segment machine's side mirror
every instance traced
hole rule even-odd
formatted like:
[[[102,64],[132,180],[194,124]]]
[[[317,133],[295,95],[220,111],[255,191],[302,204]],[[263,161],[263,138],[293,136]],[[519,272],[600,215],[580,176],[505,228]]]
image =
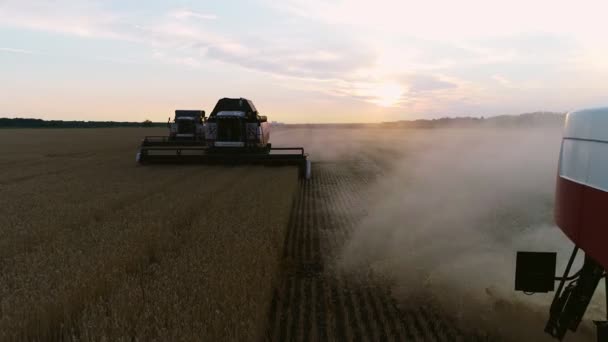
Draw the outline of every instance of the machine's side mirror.
[[[554,287],[556,268],[556,253],[550,252],[517,252],[516,261],[515,290],[532,293],[544,293],[554,291]]]
[[[260,122],[267,122],[267,117],[265,116],[260,116]]]

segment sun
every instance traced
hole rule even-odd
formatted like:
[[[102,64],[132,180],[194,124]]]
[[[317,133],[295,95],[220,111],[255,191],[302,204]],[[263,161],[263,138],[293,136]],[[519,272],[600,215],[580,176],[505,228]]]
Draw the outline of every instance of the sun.
[[[402,86],[396,83],[390,82],[382,83],[377,86],[371,90],[371,94],[373,98],[373,102],[383,107],[389,107],[393,106],[399,102],[405,90]]]

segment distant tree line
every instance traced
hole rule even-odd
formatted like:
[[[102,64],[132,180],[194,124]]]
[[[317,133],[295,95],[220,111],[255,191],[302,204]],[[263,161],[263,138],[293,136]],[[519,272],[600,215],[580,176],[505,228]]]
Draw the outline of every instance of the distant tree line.
[[[124,127],[162,127],[166,126],[166,123],[156,123],[146,119],[144,122],[128,122],[106,121],[74,121],[52,120],[46,120],[30,118],[0,118],[0,128],[101,128]]]
[[[524,127],[554,125],[563,125],[565,117],[564,113],[537,112],[518,115],[505,115],[489,117],[448,117],[436,119],[405,120],[401,121],[363,124],[356,123],[348,124],[287,124],[275,123],[275,127],[282,127],[339,128],[435,128],[462,127],[490,126],[499,127]],[[91,121],[75,121],[47,120],[28,118],[0,118],[0,128],[100,128],[123,127],[165,127],[166,123],[153,122],[149,120],[142,122]]]
[[[283,126],[288,127],[328,128],[415,128],[419,129],[448,128],[461,127],[459,128],[476,127],[528,127],[551,126],[563,126],[565,118],[565,113],[538,112],[516,115],[504,115],[489,117],[447,117],[435,119],[404,120],[400,121],[376,123],[327,124],[288,124]]]
[[[429,120],[401,121],[385,123],[381,125],[391,127],[420,128],[438,128],[461,127],[492,126],[490,127],[524,127],[547,126],[563,126],[565,118],[565,113],[539,112],[516,115],[503,115],[488,117],[458,117],[452,118],[448,117]]]

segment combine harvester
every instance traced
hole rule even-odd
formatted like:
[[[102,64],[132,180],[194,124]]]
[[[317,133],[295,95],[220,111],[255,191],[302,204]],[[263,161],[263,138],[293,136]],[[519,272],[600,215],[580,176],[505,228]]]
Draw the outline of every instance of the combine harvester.
[[[205,118],[205,112],[201,110],[176,110],[174,122],[169,122],[169,136],[148,136],[144,138],[136,155],[136,161],[141,164],[152,163],[192,163],[215,164],[234,164],[295,165],[299,167],[299,173],[301,178],[309,179],[311,175],[311,165],[302,147],[272,147],[269,142],[270,136],[270,125],[267,121],[266,116],[261,116],[251,101],[243,98],[234,99],[224,98],[219,100],[209,117]]]
[[[554,291],[555,281],[559,284],[550,309],[549,318],[544,331],[557,339],[562,340],[568,330],[576,331],[595,292],[601,279],[607,277],[608,261],[608,107],[568,113],[566,121],[558,169],[555,208],[555,219],[558,226],[575,245],[564,273],[561,277],[556,277],[556,253],[534,252],[517,252],[515,289],[529,294]],[[596,321],[598,341],[608,342],[608,321]],[[580,249],[584,255],[584,261],[580,270],[571,274],[571,268]],[[606,291],[608,294],[608,281],[606,281]]]

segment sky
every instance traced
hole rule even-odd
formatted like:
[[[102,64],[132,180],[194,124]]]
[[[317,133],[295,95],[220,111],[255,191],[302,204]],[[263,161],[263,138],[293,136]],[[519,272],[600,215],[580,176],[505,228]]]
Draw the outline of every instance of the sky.
[[[608,104],[608,0],[511,0],[507,1],[477,0],[442,1],[438,0],[280,0],[221,1],[99,0],[0,0],[0,117],[30,117],[71,120],[165,121],[177,108],[211,110],[220,97],[244,97],[253,100],[260,112],[274,121],[293,123],[332,122],[374,122],[455,116],[487,116],[538,111],[565,111]]]

